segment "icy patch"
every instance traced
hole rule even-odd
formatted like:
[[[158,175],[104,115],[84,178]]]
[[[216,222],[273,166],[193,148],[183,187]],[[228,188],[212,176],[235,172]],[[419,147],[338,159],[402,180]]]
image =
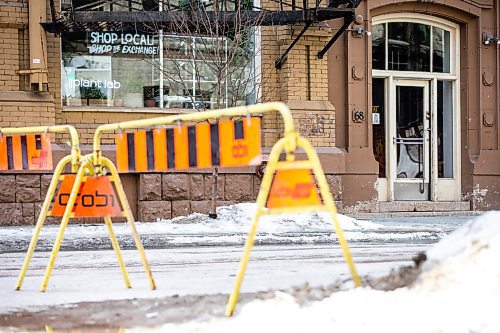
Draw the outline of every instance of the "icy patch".
[[[433,247],[428,253],[429,260],[424,266],[422,274],[413,286],[386,292],[363,288],[336,293],[324,300],[303,307],[299,306],[291,296],[278,293],[274,299],[265,301],[255,301],[244,306],[236,317],[229,319],[217,319],[202,323],[190,323],[179,325],[170,324],[150,331],[155,332],[257,332],[261,331],[298,332],[441,332],[485,333],[500,331],[500,317],[498,311],[500,304],[500,212],[491,212],[467,224]],[[141,329],[130,332],[148,331]]]
[[[197,245],[242,245],[247,237],[256,208],[255,203],[244,203],[218,208],[218,219],[211,219],[206,215],[197,213],[172,219],[165,219],[152,223],[137,223],[137,227],[146,248],[159,248],[182,247]],[[286,214],[260,217],[255,244],[317,244],[330,243],[336,240],[337,236],[332,225],[332,220],[328,213],[305,213],[301,214]],[[338,220],[347,240],[357,242],[398,242],[408,240],[426,242],[434,242],[446,235],[452,226],[446,223],[440,223],[439,225],[402,223],[398,225],[391,225],[356,219],[338,214]],[[68,225],[62,246],[62,250],[99,249],[111,249],[107,228],[104,224]],[[26,251],[34,229],[31,225],[26,227],[10,227],[0,228],[0,252],[9,252]],[[50,251],[57,235],[59,225],[50,225],[42,228],[37,248],[38,251]],[[126,249],[135,247],[129,226],[123,223],[117,223],[113,225],[120,245]]]

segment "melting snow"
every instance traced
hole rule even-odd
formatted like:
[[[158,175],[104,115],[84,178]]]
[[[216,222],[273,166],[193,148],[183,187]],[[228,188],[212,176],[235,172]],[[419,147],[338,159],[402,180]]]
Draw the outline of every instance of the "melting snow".
[[[420,276],[412,286],[386,292],[363,288],[337,293],[321,301],[312,303],[307,306],[300,307],[291,296],[278,292],[275,298],[267,301],[257,300],[242,307],[238,315],[230,319],[221,318],[202,323],[170,324],[150,331],[157,332],[259,332],[383,332],[454,332],[475,333],[500,332],[500,317],[497,312],[500,306],[500,212],[490,212],[468,223],[448,236],[427,252],[428,257]],[[146,331],[142,329],[133,331]]]
[[[218,218],[214,220],[205,215],[196,213],[172,219],[165,219],[152,223],[137,223],[137,227],[146,247],[175,247],[196,245],[241,245],[247,236],[256,207],[255,203],[243,203],[218,208]],[[303,214],[264,216],[260,219],[256,240],[256,244],[279,244],[328,243],[336,238],[329,213],[305,213]],[[360,241],[383,242],[403,240],[438,240],[447,234],[446,226],[390,226],[363,220],[359,220],[338,214],[338,219],[348,241]],[[108,231],[103,223],[95,225],[69,225],[65,233],[63,248],[72,250],[83,248],[92,243],[94,249],[109,249]],[[0,252],[26,251],[34,228],[30,227],[9,227],[0,229]],[[58,225],[50,225],[42,227],[37,250],[50,250],[58,232]],[[125,223],[115,223],[114,228],[120,244],[125,248],[134,247],[129,228]]]

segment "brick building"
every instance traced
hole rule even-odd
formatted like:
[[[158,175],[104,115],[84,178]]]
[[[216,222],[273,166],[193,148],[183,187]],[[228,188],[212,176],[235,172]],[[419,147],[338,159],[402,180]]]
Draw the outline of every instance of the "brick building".
[[[292,49],[279,70],[274,63],[301,30],[302,26],[286,25],[260,28],[256,44],[262,49],[252,65],[255,89],[235,98],[236,103],[283,100],[292,109],[297,127],[317,148],[335,198],[344,211],[369,211],[373,212],[499,209],[500,205],[500,96],[498,88],[500,69],[500,6],[492,0],[412,1],[363,0],[355,12],[360,16],[321,60],[316,56],[343,22],[318,23],[309,28]],[[162,50],[161,58],[136,58],[132,55],[99,53],[98,48],[92,49],[92,38],[99,42],[112,37],[97,29],[91,33],[72,33],[56,35],[45,31],[40,23],[51,22],[50,1],[24,0],[0,1],[0,127],[70,124],[77,128],[84,152],[89,150],[95,128],[101,124],[190,112],[194,103],[205,103],[211,109],[214,103],[207,89],[192,82],[193,92],[201,101],[186,98],[186,89],[166,85],[168,78],[155,72],[154,61],[161,61],[165,67],[170,59]],[[211,188],[210,171],[195,170],[182,173],[123,174],[124,183],[133,212],[140,221],[152,221],[160,217],[168,218],[193,212],[208,212]],[[0,172],[0,211],[6,224],[33,224],[50,180],[50,174],[38,173]],[[218,182],[220,204],[255,200],[260,184],[254,168],[222,169]],[[146,35],[128,37],[121,35],[121,42],[131,52],[158,54],[154,49],[181,51],[183,47],[173,39],[161,38],[162,42]],[[264,115],[263,120],[263,144],[269,149],[283,131],[278,115]],[[67,138],[58,135],[55,139],[55,161],[68,153]],[[103,140],[105,154],[114,159],[114,137],[108,134]],[[56,8],[64,10],[70,1],[56,2]],[[207,75],[202,84],[209,86],[215,81]],[[202,42],[191,39],[191,49],[201,50],[192,45]]]

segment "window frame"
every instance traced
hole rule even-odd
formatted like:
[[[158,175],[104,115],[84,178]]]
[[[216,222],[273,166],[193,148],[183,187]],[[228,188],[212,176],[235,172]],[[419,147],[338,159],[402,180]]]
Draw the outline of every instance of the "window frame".
[[[372,75],[378,77],[388,77],[389,75],[400,76],[411,78],[426,78],[430,79],[435,78],[446,80],[459,80],[459,67],[456,59],[460,59],[459,36],[459,25],[447,21],[439,18],[427,15],[412,13],[394,13],[392,14],[385,14],[374,17],[371,24],[373,26],[379,24],[385,24],[385,69],[372,69]],[[430,26],[431,35],[430,52],[430,71],[406,71],[388,70],[388,23],[394,23],[396,22],[424,24]],[[450,73],[433,72],[433,27],[440,28],[450,33]],[[370,42],[370,55],[372,46]]]

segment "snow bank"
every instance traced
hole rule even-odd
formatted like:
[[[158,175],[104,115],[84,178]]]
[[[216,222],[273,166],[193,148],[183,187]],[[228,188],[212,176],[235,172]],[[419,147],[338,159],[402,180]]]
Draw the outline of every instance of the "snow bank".
[[[291,296],[279,292],[274,299],[265,301],[257,300],[242,307],[238,315],[230,319],[215,319],[205,323],[169,324],[151,331],[156,332],[258,332],[380,332],[424,332],[477,333],[500,332],[500,317],[497,312],[500,306],[500,212],[490,212],[458,229],[428,251],[428,259],[419,278],[413,286],[386,292],[363,288],[337,293],[322,301],[312,303],[304,307],[299,306]]]
[[[256,209],[256,203],[243,203],[234,205],[217,208],[218,215],[217,219],[211,219],[206,215],[196,213],[171,219],[165,219],[152,223],[137,223],[137,228],[144,241],[145,247],[178,247],[194,245],[242,245],[250,229],[251,221]],[[333,231],[331,218],[325,213],[308,213],[304,214],[264,216],[259,221],[258,235],[255,241],[259,244],[269,244],[330,243],[336,237]],[[107,227],[103,224],[91,225],[69,225],[65,233],[65,241],[62,248],[71,250],[89,247],[93,249],[110,249]],[[414,237],[421,239],[435,239],[441,235],[432,231],[419,234],[405,235],[398,233],[376,235],[372,233],[383,228],[382,225],[368,221],[363,221],[338,214],[341,227],[352,234],[346,234],[346,238],[354,240],[376,239],[380,237],[396,239]],[[0,251],[9,252],[23,250],[28,246],[34,227],[12,227],[0,228]],[[39,250],[50,250],[58,232],[59,225],[49,225],[42,228],[38,245]],[[129,226],[124,223],[115,223],[114,228],[120,244],[126,248],[133,247]]]
[[[173,231],[177,229],[187,232],[242,232],[247,233],[251,224],[251,221],[256,211],[257,207],[256,203],[242,203],[233,205],[220,207],[216,210],[218,215],[216,220],[212,219],[205,215],[196,213],[186,216],[175,218],[171,220],[161,220],[157,227],[164,229],[166,225],[175,226]],[[293,232],[306,230],[311,231],[332,231],[332,222],[328,213],[304,213],[300,214],[285,214],[269,216],[262,216],[259,221],[259,232],[270,233],[276,233]],[[381,225],[370,221],[361,221],[344,215],[338,214],[338,218],[341,226],[344,230],[354,230],[377,229],[382,227]]]

